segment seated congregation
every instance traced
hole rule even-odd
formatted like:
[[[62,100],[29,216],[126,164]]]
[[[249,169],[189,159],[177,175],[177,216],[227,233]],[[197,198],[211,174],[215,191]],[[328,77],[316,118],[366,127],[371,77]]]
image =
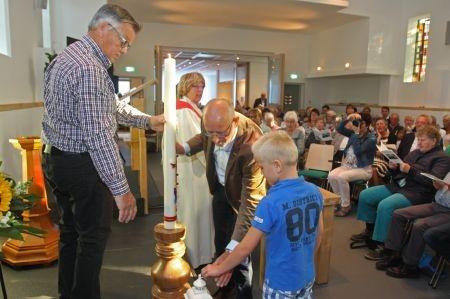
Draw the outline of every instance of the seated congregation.
[[[435,117],[423,114],[414,117],[407,115],[401,125],[399,113],[390,113],[389,107],[381,107],[381,116],[373,116],[370,107],[365,107],[359,114],[352,104],[346,106],[346,114],[339,116],[325,104],[320,111],[310,106],[306,110],[282,112],[270,107],[257,107],[250,110],[248,114],[262,129],[264,133],[280,130],[287,132],[298,148],[299,156],[297,168],[306,179],[330,190],[340,196],[340,204],[336,207],[335,216],[344,217],[356,210],[356,218],[365,223],[364,231],[350,237],[350,248],[367,248],[366,259],[376,261],[375,268],[394,278],[415,278],[420,276],[419,263],[427,253],[426,246],[444,261],[450,257],[450,114],[445,115],[442,120],[443,126],[437,125]],[[318,144],[322,146],[313,148],[325,151],[325,145],[331,144],[334,148],[329,169],[312,169],[307,156],[318,158],[316,153],[308,155],[312,144]],[[312,171],[321,175],[311,175]],[[386,150],[394,155],[386,154]]]

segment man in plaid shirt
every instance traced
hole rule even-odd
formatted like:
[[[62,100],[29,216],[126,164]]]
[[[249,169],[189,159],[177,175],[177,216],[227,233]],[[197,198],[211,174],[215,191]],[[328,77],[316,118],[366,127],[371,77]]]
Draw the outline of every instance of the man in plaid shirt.
[[[135,199],[129,188],[124,172],[116,137],[117,123],[146,129],[150,128],[161,131],[165,121],[162,115],[152,117],[116,99],[113,84],[106,70],[129,49],[141,27],[126,10],[116,5],[106,4],[99,9],[89,24],[89,31],[81,40],[70,45],[50,64],[45,73],[43,132],[44,152],[43,161],[46,177],[52,188],[61,212],[60,231],[59,287],[60,298],[100,298],[99,276],[104,251],[111,229],[113,198],[119,208],[119,221],[126,223],[134,219],[137,211]]]

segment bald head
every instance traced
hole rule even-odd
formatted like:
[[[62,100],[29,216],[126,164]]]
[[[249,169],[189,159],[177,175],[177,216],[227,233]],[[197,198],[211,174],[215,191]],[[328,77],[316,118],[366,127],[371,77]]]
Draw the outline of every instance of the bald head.
[[[209,101],[205,107],[203,116],[203,120],[205,124],[213,124],[217,125],[222,123],[227,125],[231,122],[234,117],[234,108],[232,104],[228,100],[224,99],[214,99]]]

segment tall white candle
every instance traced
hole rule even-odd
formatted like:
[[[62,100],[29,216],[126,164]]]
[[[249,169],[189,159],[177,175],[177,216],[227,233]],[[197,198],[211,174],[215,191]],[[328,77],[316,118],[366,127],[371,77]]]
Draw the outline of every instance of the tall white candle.
[[[164,194],[164,228],[169,229],[174,229],[176,222],[176,151],[175,147],[176,137],[176,79],[176,63],[175,59],[171,58],[169,53],[169,58],[164,60],[164,64],[163,83],[162,87],[164,104],[164,116],[166,121],[164,130],[163,141],[164,146],[163,153]]]

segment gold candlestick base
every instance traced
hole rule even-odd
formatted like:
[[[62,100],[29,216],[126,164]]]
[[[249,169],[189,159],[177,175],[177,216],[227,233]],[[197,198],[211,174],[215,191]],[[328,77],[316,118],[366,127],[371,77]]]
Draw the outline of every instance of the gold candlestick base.
[[[190,267],[188,263],[181,258],[185,253],[186,247],[184,242],[185,234],[185,227],[182,225],[177,223],[175,229],[171,230],[165,229],[163,223],[159,223],[154,228],[155,238],[157,242],[155,249],[159,259],[151,266],[151,274],[153,282],[152,293],[152,298],[157,299],[175,298],[183,299],[185,292],[191,287],[188,283],[190,276]]]

